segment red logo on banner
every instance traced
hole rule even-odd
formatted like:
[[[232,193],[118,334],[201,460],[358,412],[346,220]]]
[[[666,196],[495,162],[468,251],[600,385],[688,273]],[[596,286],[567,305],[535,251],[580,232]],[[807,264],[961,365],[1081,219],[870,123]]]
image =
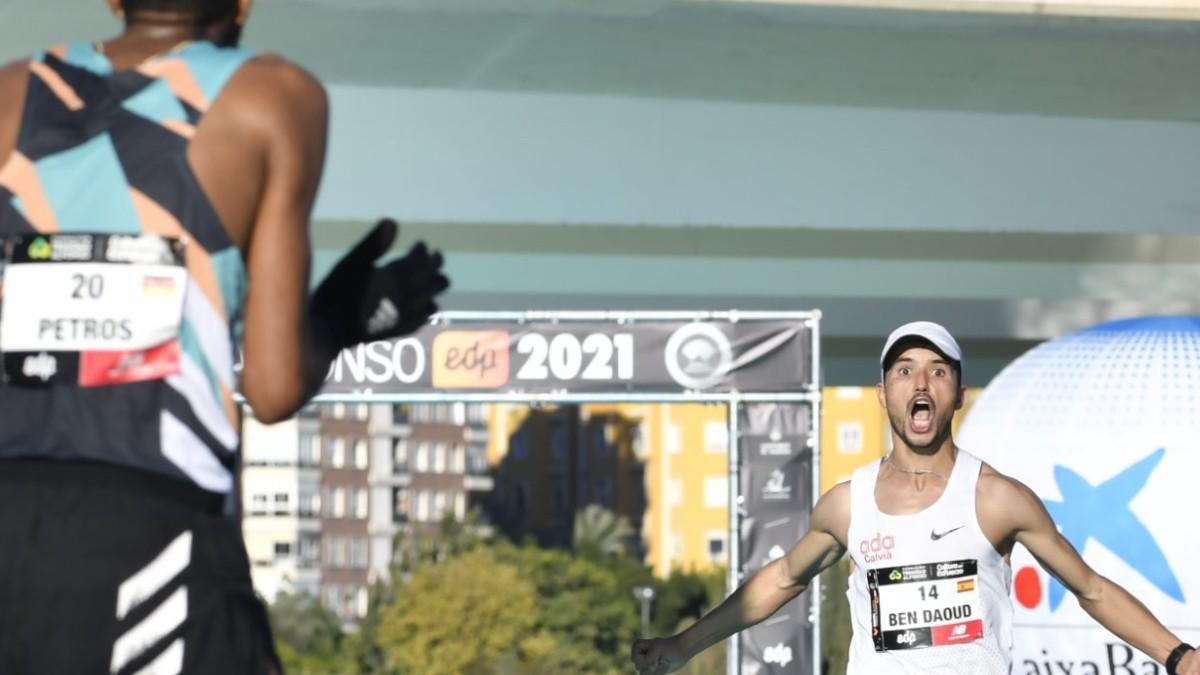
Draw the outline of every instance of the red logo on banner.
[[[974,641],[983,638],[983,622],[979,619],[966,622],[932,627],[932,641],[934,646]]]
[[[92,387],[163,379],[180,371],[180,348],[177,340],[172,340],[159,346],[146,350],[122,351],[94,351],[80,353],[79,384],[83,387]]]

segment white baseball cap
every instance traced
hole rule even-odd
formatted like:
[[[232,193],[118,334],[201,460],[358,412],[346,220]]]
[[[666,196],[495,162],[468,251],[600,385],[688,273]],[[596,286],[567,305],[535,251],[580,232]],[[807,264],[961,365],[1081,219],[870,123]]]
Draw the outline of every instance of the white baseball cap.
[[[912,339],[927,342],[944,356],[956,362],[959,366],[960,372],[963,361],[963,354],[961,348],[955,339],[946,328],[939,324],[927,321],[916,321],[901,326],[893,331],[887,339],[880,356],[880,365],[882,370],[886,370],[889,353],[900,341]]]

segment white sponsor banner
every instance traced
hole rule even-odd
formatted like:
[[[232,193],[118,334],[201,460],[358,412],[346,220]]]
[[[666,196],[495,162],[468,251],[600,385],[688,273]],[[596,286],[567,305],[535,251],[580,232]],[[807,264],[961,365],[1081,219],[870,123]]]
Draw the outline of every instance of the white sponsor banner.
[[[1102,324],[1038,346],[1013,363],[991,382],[966,419],[958,439],[961,446],[1035,490],[1061,530],[1093,568],[1130,591],[1182,640],[1200,643],[1200,538],[1192,506],[1183,496],[1195,494],[1195,477],[1200,474],[1200,317],[1146,317]],[[1080,608],[1075,598],[1037,564],[1019,545],[1012,558],[1014,577],[1014,674],[1091,673],[1122,675],[1165,672],[1146,657],[1103,629]]]

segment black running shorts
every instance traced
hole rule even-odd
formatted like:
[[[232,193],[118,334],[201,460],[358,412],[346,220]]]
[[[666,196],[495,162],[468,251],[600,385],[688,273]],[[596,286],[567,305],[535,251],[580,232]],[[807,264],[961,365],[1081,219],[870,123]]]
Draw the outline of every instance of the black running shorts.
[[[221,498],[180,481],[113,466],[72,462],[0,460],[0,673],[7,675],[115,675],[234,674],[263,675],[280,671],[264,608],[252,588],[247,557],[237,521],[220,515]]]

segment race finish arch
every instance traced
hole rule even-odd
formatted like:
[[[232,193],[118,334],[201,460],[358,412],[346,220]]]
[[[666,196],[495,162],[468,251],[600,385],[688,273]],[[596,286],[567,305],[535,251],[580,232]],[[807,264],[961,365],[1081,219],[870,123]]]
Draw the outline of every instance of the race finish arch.
[[[728,410],[729,541],[731,566],[727,583],[730,591],[747,575],[780,556],[807,530],[813,503],[819,492],[819,312],[442,312],[416,333],[401,339],[370,343],[344,351],[331,367],[317,402],[435,402],[588,403],[593,402],[724,403]],[[804,674],[820,672],[819,585],[815,584],[767,621],[730,640],[728,672],[734,675]]]

